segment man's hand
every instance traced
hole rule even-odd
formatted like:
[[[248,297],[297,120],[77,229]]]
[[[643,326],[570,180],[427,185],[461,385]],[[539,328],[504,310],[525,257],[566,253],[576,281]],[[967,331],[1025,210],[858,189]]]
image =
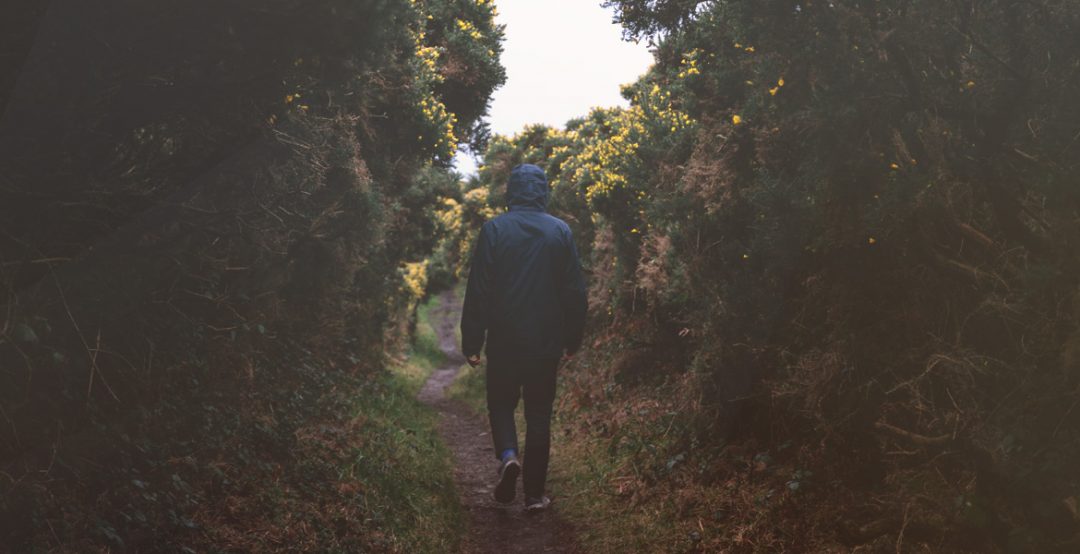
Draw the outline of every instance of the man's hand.
[[[468,356],[466,361],[468,362],[471,367],[475,367],[479,365],[481,361],[481,359],[479,355]]]

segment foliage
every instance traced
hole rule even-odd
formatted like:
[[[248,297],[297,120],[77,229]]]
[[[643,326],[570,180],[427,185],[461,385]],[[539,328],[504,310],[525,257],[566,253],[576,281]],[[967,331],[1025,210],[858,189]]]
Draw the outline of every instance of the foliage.
[[[0,23],[41,29],[23,60],[0,66],[7,110],[0,131],[0,291],[0,457],[6,478],[0,485],[0,543],[20,550],[159,550],[175,544],[257,551],[296,548],[308,550],[443,550],[454,541],[451,490],[424,475],[445,475],[425,417],[405,400],[408,389],[386,375],[385,362],[403,349],[412,313],[428,283],[426,258],[436,244],[434,210],[458,180],[444,169],[457,142],[473,141],[492,90],[506,78],[498,62],[501,36],[490,1],[450,0],[212,2],[201,0],[166,6],[113,2],[57,5]],[[387,463],[418,474],[407,487],[378,480]],[[416,419],[407,429],[398,418]]]
[[[697,548],[739,550],[792,548],[813,543],[828,548],[924,546],[951,551],[1053,551],[1074,547],[1080,484],[1062,461],[1080,454],[1080,426],[1075,405],[1078,275],[1077,110],[1080,11],[1070,2],[747,1],[699,2],[609,1],[631,36],[656,42],[656,64],[640,81],[626,88],[629,109],[598,109],[560,130],[534,127],[491,141],[479,179],[495,196],[513,165],[528,161],[545,167],[552,180],[552,209],[571,224],[590,269],[594,351],[582,362],[584,375],[568,388],[571,428],[580,441],[643,441],[650,449],[610,452],[614,472],[601,477],[606,486],[628,480],[623,492],[641,500],[623,508],[644,513],[669,500],[646,492],[658,482],[712,491],[669,513],[687,523],[715,521],[709,511],[722,503],[735,520],[699,526]],[[694,414],[678,424],[666,423],[663,441],[642,428],[622,435],[610,429],[623,406],[655,402],[665,411]],[[752,485],[686,469],[725,461]],[[830,482],[830,495],[814,498],[830,509],[810,509],[802,482]],[[764,512],[756,489],[762,481],[784,501]],[[758,454],[768,453],[777,463],[755,470]],[[814,533],[813,540],[785,531],[794,527]],[[643,465],[660,469],[644,478],[638,473]]]
[[[460,182],[455,194],[442,197],[442,206],[433,214],[439,229],[440,239],[430,259],[432,270],[432,277],[429,282],[429,291],[444,290],[466,276],[465,271],[476,237],[483,222],[495,216],[497,212],[491,207],[489,189],[482,187],[474,180]]]

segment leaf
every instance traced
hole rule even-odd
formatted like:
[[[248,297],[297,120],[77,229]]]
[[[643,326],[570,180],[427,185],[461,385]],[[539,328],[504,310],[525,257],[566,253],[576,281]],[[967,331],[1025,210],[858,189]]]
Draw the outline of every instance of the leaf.
[[[38,336],[31,327],[23,323],[20,323],[14,326],[12,333],[13,338],[18,342],[31,343],[38,341]]]

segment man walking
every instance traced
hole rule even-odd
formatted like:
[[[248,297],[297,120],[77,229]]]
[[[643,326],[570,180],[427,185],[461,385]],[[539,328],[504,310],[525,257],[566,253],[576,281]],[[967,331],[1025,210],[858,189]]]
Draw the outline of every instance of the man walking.
[[[480,352],[486,341],[486,387],[488,411],[496,457],[500,460],[499,477],[494,494],[496,500],[507,504],[516,496],[516,480],[521,470],[514,414],[519,398],[523,397],[526,428],[523,478],[526,512],[543,511],[551,501],[544,495],[550,448],[550,422],[556,387],[556,370],[560,360],[567,360],[577,352],[582,339],[587,303],[577,251],[568,224],[545,212],[549,187],[543,171],[535,165],[525,164],[514,168],[508,181],[506,195],[507,211],[482,226],[472,258],[461,324],[463,353],[473,367],[480,363]]]

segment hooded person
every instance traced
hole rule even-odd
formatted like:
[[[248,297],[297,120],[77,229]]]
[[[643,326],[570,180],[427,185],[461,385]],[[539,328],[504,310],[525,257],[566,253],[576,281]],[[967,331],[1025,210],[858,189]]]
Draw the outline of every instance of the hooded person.
[[[463,353],[472,366],[479,364],[482,347],[487,355],[486,395],[495,453],[500,462],[495,498],[500,502],[511,502],[516,494],[516,479],[523,469],[526,511],[544,510],[550,502],[544,494],[550,446],[550,422],[556,386],[556,371],[560,360],[575,355],[581,344],[587,307],[585,288],[578,255],[569,225],[546,212],[548,184],[542,168],[525,163],[513,169],[506,186],[506,212],[486,222],[480,230],[471,261],[461,323]],[[524,467],[518,460],[518,446],[514,412],[523,397],[526,428]]]

